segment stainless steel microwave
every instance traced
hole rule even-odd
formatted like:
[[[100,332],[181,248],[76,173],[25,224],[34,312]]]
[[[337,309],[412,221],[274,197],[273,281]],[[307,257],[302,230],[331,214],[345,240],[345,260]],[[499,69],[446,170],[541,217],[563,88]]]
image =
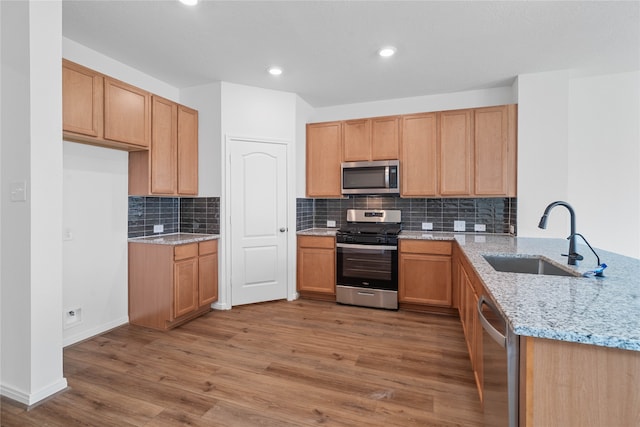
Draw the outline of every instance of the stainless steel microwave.
[[[342,163],[341,172],[341,176],[342,194],[398,194],[400,177],[399,164],[399,160],[387,160],[383,161],[353,162]]]

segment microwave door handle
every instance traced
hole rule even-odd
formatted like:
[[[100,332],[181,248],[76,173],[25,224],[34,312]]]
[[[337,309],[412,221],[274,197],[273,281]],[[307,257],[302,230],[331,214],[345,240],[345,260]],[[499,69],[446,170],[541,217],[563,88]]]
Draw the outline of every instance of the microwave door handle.
[[[390,188],[390,168],[391,167],[387,166],[385,168],[385,188]]]

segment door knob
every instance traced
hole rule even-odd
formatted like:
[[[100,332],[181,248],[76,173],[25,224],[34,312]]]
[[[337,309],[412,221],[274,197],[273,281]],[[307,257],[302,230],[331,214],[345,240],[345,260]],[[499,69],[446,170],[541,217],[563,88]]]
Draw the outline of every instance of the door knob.
[[[282,227],[278,230],[281,232],[284,232],[288,230],[284,227]]]

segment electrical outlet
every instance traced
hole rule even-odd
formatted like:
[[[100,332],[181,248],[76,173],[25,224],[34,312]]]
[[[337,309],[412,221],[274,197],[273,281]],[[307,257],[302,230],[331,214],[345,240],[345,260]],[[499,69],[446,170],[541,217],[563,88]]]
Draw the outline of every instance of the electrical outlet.
[[[475,224],[474,227],[474,231],[479,232],[485,232],[486,230],[486,225],[484,224]]]
[[[158,224],[160,225],[154,225],[153,230],[154,233],[162,233],[164,230],[164,225],[162,224]]]
[[[465,221],[454,221],[454,231],[465,231],[466,224]]]
[[[422,222],[422,230],[433,230],[433,223],[427,222]]]
[[[327,220],[327,227],[331,228],[332,227],[336,227],[336,221],[334,220]]]
[[[70,309],[64,313],[64,328],[69,328],[78,325],[82,320],[82,308],[78,307],[79,308]]]

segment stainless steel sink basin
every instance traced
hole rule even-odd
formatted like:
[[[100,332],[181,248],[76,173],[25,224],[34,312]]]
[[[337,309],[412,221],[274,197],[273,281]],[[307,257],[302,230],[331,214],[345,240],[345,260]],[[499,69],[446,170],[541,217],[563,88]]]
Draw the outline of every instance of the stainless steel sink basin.
[[[580,277],[581,274],[567,268],[563,268],[551,263],[543,258],[538,256],[519,256],[485,255],[483,256],[492,267],[497,271],[503,272],[520,273],[544,275],[561,276]]]

